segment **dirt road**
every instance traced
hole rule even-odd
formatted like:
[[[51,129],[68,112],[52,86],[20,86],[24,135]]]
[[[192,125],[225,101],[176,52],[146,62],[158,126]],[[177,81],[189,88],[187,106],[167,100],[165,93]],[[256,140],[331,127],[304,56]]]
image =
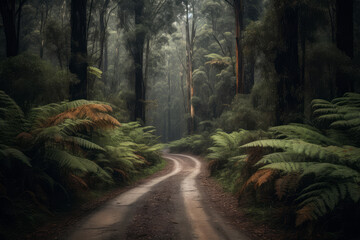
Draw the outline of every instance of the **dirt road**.
[[[67,240],[78,240],[82,239],[91,240],[95,240],[150,239],[182,239],[186,240],[195,239],[204,239],[208,240],[223,239],[227,239],[250,240],[246,235],[237,231],[230,226],[210,204],[199,183],[199,175],[201,171],[201,161],[192,156],[176,154],[165,154],[164,156],[172,166],[172,170],[162,176],[153,179],[127,191],[106,203],[72,227],[62,239]]]

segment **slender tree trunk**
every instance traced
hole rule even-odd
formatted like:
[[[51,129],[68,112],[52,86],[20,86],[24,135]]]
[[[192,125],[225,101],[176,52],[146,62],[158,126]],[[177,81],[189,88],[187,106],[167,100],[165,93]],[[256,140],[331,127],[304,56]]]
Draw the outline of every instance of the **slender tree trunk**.
[[[354,29],[353,16],[354,0],[336,0],[336,39],[337,47],[342,51],[349,57],[352,59],[354,55]],[[349,91],[354,91],[354,84],[352,80],[347,76],[343,73],[338,70],[336,76],[337,96],[341,96],[345,93]]]
[[[244,69],[244,59],[242,51],[242,33],[244,26],[243,21],[243,17],[244,9],[243,0],[234,0],[235,19],[236,27],[236,94],[242,94],[245,92]]]
[[[87,60],[87,42],[86,33],[87,29],[86,14],[86,10],[87,0],[72,0],[71,4],[71,57],[69,67],[70,72],[76,75],[81,82],[75,84],[71,84],[70,89],[70,96],[71,100],[80,99],[87,99],[87,69],[88,65]]]
[[[193,20],[191,28],[192,30],[190,34],[189,7],[187,3],[186,8],[186,21],[185,25],[186,37],[186,53],[187,67],[187,77],[188,99],[188,108],[190,116],[188,119],[188,133],[189,135],[193,134],[195,126],[195,111],[192,103],[192,99],[194,95],[194,91],[192,75],[193,70],[192,61],[193,48],[195,35],[195,26],[194,17],[193,15]]]
[[[135,108],[135,120],[140,119],[145,124],[145,88],[143,74],[143,55],[145,40],[145,32],[137,32],[136,35],[136,39],[134,43],[135,45],[133,50],[133,54],[135,69],[135,93],[136,97]],[[135,4],[135,24],[138,25],[142,24],[142,19],[144,4],[143,0],[137,0]]]
[[[149,60],[150,52],[150,40],[148,37],[146,40],[145,58],[145,63],[144,80],[144,84],[146,88],[147,86],[148,80],[149,66],[149,62],[150,58]]]
[[[2,16],[3,24],[4,31],[6,40],[6,47],[7,57],[10,57],[18,55],[19,49],[18,50],[17,38],[18,40],[16,29],[16,23],[15,4],[15,0],[1,0],[0,3],[0,11]]]
[[[106,13],[110,0],[105,0],[104,4],[100,12],[100,18],[99,22],[100,28],[100,50],[98,67],[104,71],[104,70],[102,67],[104,63],[104,55],[105,47],[107,40],[107,35],[106,37],[107,32],[107,28]]]
[[[171,78],[170,73],[169,71],[167,75],[168,81],[168,104],[167,102],[168,107],[167,120],[168,124],[167,139],[168,143],[171,139]]]

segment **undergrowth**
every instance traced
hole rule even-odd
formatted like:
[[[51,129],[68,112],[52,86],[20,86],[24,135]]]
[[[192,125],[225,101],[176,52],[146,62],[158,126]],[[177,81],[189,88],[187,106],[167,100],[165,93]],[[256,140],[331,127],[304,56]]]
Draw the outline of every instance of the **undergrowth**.
[[[143,127],[136,122],[126,123],[121,123],[113,116],[113,107],[104,102],[81,100],[69,102],[54,103],[30,109],[25,115],[20,107],[4,92],[0,90],[0,129],[2,133],[0,137],[0,239],[15,239],[8,235],[12,232],[20,235],[30,231],[57,212],[71,209],[75,202],[83,196],[89,197],[94,191],[103,191],[127,184],[156,171],[164,167],[164,162],[159,155],[162,147],[158,142],[158,137],[154,136],[154,127]],[[9,231],[9,229],[19,229],[16,231]]]
[[[266,131],[256,131],[240,130],[228,134],[219,129],[211,135],[211,143],[207,150],[200,153],[207,153],[210,171],[226,189],[237,196],[240,204],[249,210],[249,214],[265,221],[270,212],[273,217],[272,221],[296,232],[296,236],[291,236],[300,239],[349,239],[360,234],[358,227],[360,223],[360,121],[360,94],[348,93],[342,97],[329,101],[318,99],[312,101],[313,116],[312,125],[306,124],[293,124],[271,127]],[[185,139],[172,143],[170,149],[176,151],[194,147],[190,140],[195,137],[190,136]],[[204,146],[210,143],[204,141],[196,145]]]

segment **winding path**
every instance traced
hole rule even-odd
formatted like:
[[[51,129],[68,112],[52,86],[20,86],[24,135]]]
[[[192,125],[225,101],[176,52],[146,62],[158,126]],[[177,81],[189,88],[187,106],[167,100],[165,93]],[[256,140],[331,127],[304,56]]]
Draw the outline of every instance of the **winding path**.
[[[111,200],[101,207],[96,210],[72,227],[62,239],[67,240],[87,240],[158,239],[182,239],[186,240],[195,239],[213,240],[220,239],[227,239],[250,240],[247,236],[233,229],[215,210],[208,206],[209,204],[198,186],[198,177],[201,171],[201,162],[194,157],[186,155],[176,154],[165,154],[164,156],[172,166],[171,172],[151,180],[124,193]]]

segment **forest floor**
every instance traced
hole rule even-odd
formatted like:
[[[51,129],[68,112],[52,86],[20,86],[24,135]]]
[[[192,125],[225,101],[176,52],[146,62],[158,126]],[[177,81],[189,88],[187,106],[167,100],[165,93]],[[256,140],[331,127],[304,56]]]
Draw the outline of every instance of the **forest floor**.
[[[200,158],[189,155],[171,154],[165,154],[164,156],[168,163],[164,169],[153,175],[139,181],[134,185],[110,192],[100,198],[86,204],[65,218],[53,223],[48,224],[26,238],[30,240],[39,239],[59,239],[63,240],[82,239],[130,239],[225,239],[254,240],[283,239],[286,234],[277,229],[273,229],[267,224],[255,222],[239,208],[237,199],[231,194],[223,191],[222,187],[209,175],[206,162]]]

